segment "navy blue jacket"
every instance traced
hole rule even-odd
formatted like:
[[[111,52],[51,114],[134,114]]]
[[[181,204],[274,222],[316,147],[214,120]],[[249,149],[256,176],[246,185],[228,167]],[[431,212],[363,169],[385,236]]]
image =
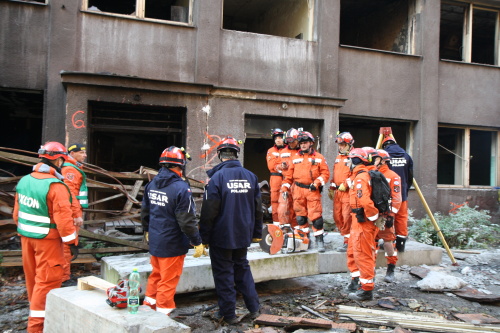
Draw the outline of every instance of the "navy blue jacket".
[[[263,218],[261,195],[257,176],[243,167],[239,160],[229,160],[219,164],[207,172],[210,179],[206,187],[200,218],[200,232],[203,243],[226,249],[237,249],[249,247],[253,238],[261,238]]]
[[[384,150],[389,154],[391,158],[391,162],[389,165],[390,169],[397,173],[400,176],[402,185],[402,201],[407,201],[409,188],[410,188],[413,182],[413,163],[412,159],[406,152],[406,151],[397,144],[391,144],[386,146]]]
[[[150,183],[146,185],[143,198],[141,213],[141,218],[144,230],[149,232],[149,251],[153,256],[160,257],[173,257],[182,255],[187,253],[192,246],[201,244],[201,240],[195,218],[196,210],[190,187],[182,178],[172,171],[166,168],[162,167],[159,172]]]

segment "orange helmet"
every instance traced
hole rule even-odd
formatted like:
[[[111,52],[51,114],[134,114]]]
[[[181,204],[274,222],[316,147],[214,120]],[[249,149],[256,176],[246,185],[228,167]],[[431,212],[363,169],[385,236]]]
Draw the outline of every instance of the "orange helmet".
[[[285,141],[288,143],[290,143],[298,139],[299,133],[299,131],[298,130],[294,128],[290,128],[286,133],[285,137]]]
[[[234,150],[238,153],[240,152],[239,142],[232,137],[231,136],[227,136],[220,142],[217,148],[218,153],[219,152],[225,149],[229,149]]]
[[[382,160],[386,161],[391,160],[391,158],[389,154],[389,152],[388,154],[385,150],[379,149],[377,150],[378,156],[379,156],[383,159]]]
[[[49,160],[55,160],[60,157],[66,160],[68,159],[68,155],[67,150],[65,146],[58,142],[48,142],[43,145],[42,145],[38,151],[38,152],[40,158],[45,158]]]
[[[366,151],[370,158],[370,160],[373,160],[374,157],[378,156],[377,150],[375,148],[366,146],[361,148]]]
[[[163,151],[160,157],[159,162],[161,164],[170,164],[182,167],[186,164],[186,155],[183,149],[184,148],[179,148],[175,146],[170,146]]]
[[[369,155],[364,149],[360,148],[355,148],[350,151],[348,156],[351,160],[355,158],[359,158],[363,163],[367,164],[371,162],[371,160]]]
[[[314,143],[315,141],[314,137],[311,133],[306,131],[303,131],[299,133],[298,138],[299,143],[304,142],[305,142],[309,141]]]
[[[351,145],[351,146],[353,145],[355,141],[353,137],[350,133],[351,132],[343,132],[339,134],[338,134],[335,141],[337,144],[341,143],[345,143]]]
[[[396,140],[391,135],[387,135],[383,140],[382,143],[382,147],[385,148],[388,144],[392,144],[396,143]]]

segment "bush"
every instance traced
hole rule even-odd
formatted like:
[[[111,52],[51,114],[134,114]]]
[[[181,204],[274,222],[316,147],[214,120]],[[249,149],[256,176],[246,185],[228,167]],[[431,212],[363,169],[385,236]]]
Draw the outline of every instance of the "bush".
[[[465,203],[458,208],[454,208],[449,215],[445,216],[438,212],[433,215],[449,247],[465,249],[470,248],[485,248],[496,245],[500,231],[500,226],[491,222],[491,217],[488,210],[478,210],[476,205],[473,209]],[[435,230],[431,220],[428,216],[420,220],[414,219],[410,213],[409,224],[409,231],[410,235],[420,242],[431,245],[439,246],[443,247],[441,240]]]

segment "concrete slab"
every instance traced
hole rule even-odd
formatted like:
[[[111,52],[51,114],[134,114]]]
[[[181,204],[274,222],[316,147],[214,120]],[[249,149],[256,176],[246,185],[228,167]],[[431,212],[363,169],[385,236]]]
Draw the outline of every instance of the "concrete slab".
[[[152,310],[146,306],[140,306],[138,314],[129,314],[127,309],[118,309],[110,307],[106,302],[106,293],[102,290],[79,290],[75,287],[53,289],[47,296],[46,313],[44,328],[44,333],[57,333],[61,332],[70,333],[90,332],[95,333],[124,333],[128,332],[147,333],[156,333],[191,332],[191,329],[187,326],[177,322],[165,315]]]
[[[270,255],[261,251],[258,244],[253,244],[249,250],[248,257],[254,278],[256,282],[284,279],[326,273],[347,273],[346,254],[332,250],[343,244],[343,238],[337,233],[329,233],[325,238],[325,246],[327,250],[325,253],[319,253],[314,249],[298,253]],[[106,257],[102,258],[101,271],[102,278],[112,283],[116,284],[120,279],[127,278],[133,268],[138,268],[141,275],[142,287],[145,292],[147,280],[152,268],[149,262],[149,254],[136,254]],[[213,289],[214,285],[209,257],[193,258],[191,250],[185,260],[183,273],[177,288],[177,293],[183,293],[204,290]],[[399,254],[398,266],[404,265],[415,266],[440,264],[444,250],[440,248],[430,246],[409,240],[406,244],[406,251]],[[379,251],[377,258],[377,267],[386,267],[386,262],[383,252]]]

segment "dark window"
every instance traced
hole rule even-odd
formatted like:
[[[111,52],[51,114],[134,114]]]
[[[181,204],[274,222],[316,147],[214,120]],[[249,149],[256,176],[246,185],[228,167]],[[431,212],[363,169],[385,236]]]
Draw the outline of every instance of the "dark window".
[[[464,146],[463,141],[464,133],[463,129],[440,127],[438,130],[438,184],[459,185],[463,185],[463,172]]]
[[[472,52],[471,56],[472,62],[486,64],[494,65],[495,63],[494,55],[496,23],[498,11],[489,11],[477,9],[473,9],[472,40]]]
[[[465,10],[465,5],[454,5],[443,3],[441,6],[440,33],[440,58],[443,59],[462,61],[463,43],[463,30]]]

